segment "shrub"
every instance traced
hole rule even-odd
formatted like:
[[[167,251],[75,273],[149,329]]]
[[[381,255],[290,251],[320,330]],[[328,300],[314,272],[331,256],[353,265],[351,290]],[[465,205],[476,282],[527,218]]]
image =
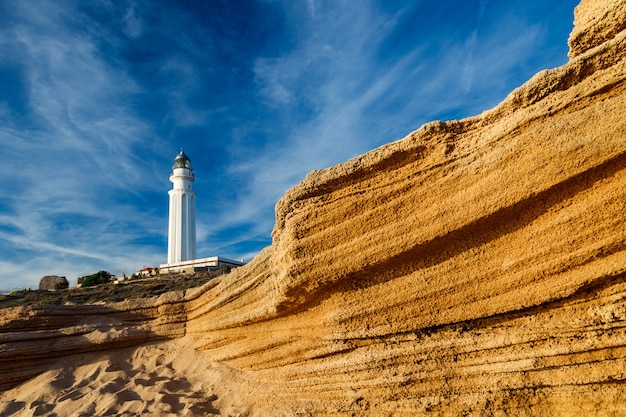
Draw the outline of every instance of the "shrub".
[[[79,282],[81,282],[81,287],[85,287],[97,285],[110,282],[114,276],[106,271],[100,271],[96,273],[79,278]]]

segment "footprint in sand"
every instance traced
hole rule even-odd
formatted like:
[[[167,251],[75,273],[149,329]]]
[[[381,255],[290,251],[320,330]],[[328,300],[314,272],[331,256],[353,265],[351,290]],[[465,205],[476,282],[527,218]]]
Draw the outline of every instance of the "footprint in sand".
[[[34,408],[32,416],[40,416],[49,415],[50,413],[56,406],[55,404],[51,404],[41,401],[35,401],[31,404],[30,408],[31,410]]]
[[[13,401],[9,402],[0,402],[0,415],[4,416],[5,415],[9,416],[15,413],[20,410],[24,409],[26,405],[26,403],[21,401]]]
[[[63,369],[55,379],[50,382],[50,385],[54,388],[60,390],[68,388],[74,385],[76,379],[74,373],[74,369]]]

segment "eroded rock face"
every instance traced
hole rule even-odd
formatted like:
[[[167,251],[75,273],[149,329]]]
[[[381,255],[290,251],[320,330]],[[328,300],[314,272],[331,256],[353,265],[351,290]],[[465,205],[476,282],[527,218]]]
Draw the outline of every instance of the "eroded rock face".
[[[626,3],[622,0],[582,0],[575,10],[575,26],[570,36],[569,43],[570,48],[569,57],[573,58],[615,37],[626,28],[626,19],[623,18],[626,14]]]
[[[624,1],[583,1],[576,11],[575,28],[570,39],[570,62],[560,68],[539,73],[492,110],[462,121],[428,123],[401,140],[329,169],[312,173],[277,203],[273,244],[247,265],[186,294],[144,301],[142,305],[117,304],[101,314],[148,331],[147,336],[178,337],[185,333],[212,359],[239,371],[248,383],[245,394],[253,415],[333,414],[369,412],[377,415],[435,413],[446,415],[551,415],[584,412],[589,415],[624,411],[626,370],[626,90]],[[67,328],[67,324],[53,325],[53,313],[39,312],[34,319],[4,320],[4,329],[37,336],[28,326],[34,320],[50,320],[42,328]],[[12,358],[22,352],[10,337],[4,335],[2,349],[13,349]],[[104,343],[141,343],[134,333]],[[141,318],[134,325],[129,321],[134,314]]]

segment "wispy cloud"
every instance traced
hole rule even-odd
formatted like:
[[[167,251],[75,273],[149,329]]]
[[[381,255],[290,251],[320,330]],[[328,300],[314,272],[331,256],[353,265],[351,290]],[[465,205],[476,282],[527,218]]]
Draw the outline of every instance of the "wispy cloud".
[[[0,249],[6,253],[23,251],[32,255],[29,265],[38,261],[50,270],[76,270],[75,265],[118,263],[122,267],[129,259],[117,245],[137,232],[137,220],[144,231],[153,229],[141,208],[124,206],[121,196],[158,188],[149,166],[138,151],[138,144],[151,134],[150,126],[134,115],[133,107],[128,104],[140,90],[123,68],[105,61],[100,54],[94,34],[73,31],[72,26],[90,25],[90,21],[68,2],[18,2],[14,11],[18,23],[2,28],[2,38],[11,40],[3,44],[2,49],[20,52],[14,55],[27,88],[25,101],[31,123],[15,128],[20,122],[9,111],[4,112],[9,122],[0,129],[0,143],[3,148],[0,167],[0,192],[4,201],[14,214],[3,221],[22,233],[3,233],[0,237]],[[106,229],[117,221],[128,227],[110,234]],[[0,272],[0,280],[20,283],[20,278]]]

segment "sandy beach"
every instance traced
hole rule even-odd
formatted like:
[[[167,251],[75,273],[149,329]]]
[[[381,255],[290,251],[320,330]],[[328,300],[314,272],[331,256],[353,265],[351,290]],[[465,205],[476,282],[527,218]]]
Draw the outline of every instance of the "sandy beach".
[[[245,382],[238,380],[237,373],[226,366],[212,363],[205,352],[195,350],[190,339],[183,338],[166,342],[150,344],[136,348],[130,348],[98,353],[74,355],[62,359],[55,363],[49,371],[15,388],[0,394],[0,416],[124,416],[147,415],[172,416],[207,416],[222,415],[237,416],[248,415],[245,406],[240,400],[245,390]]]

